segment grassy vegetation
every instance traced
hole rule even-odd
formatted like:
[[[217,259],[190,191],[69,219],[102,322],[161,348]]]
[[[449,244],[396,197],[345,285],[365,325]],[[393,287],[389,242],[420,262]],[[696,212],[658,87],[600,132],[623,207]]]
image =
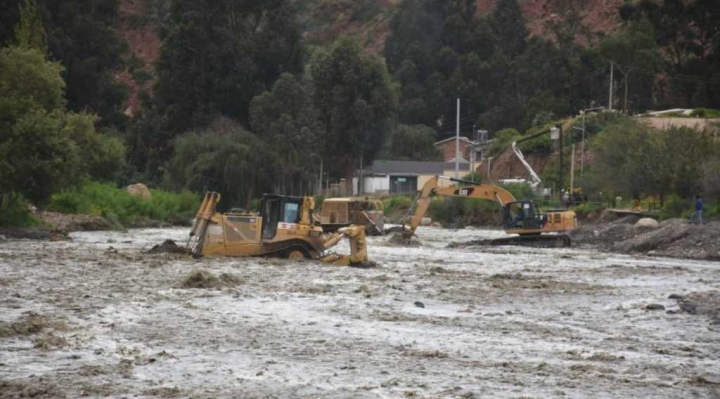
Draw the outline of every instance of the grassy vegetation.
[[[103,216],[109,220],[119,222],[123,224],[131,224],[139,220],[146,219],[169,221],[190,218],[200,205],[200,197],[188,191],[180,193],[173,193],[161,190],[151,190],[152,200],[144,200],[134,197],[123,189],[117,188],[114,184],[91,182],[85,184],[78,188],[64,191],[53,195],[48,210],[71,214],[89,214]]]
[[[33,227],[42,225],[42,221],[30,212],[28,203],[21,197],[11,201],[9,196],[2,196],[0,199],[0,226],[11,227]]]
[[[405,211],[411,207],[413,202],[413,197],[406,195],[396,195],[384,198],[383,197],[384,213],[387,215],[399,212]]]
[[[698,108],[693,110],[690,116],[692,117],[707,118],[720,118],[720,110],[711,109],[705,108]]]

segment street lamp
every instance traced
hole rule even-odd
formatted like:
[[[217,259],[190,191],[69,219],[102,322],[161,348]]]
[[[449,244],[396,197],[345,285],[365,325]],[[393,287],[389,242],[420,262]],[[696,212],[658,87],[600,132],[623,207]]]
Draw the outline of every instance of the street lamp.
[[[585,117],[586,113],[589,112],[600,111],[605,110],[605,107],[595,107],[581,110],[580,112],[582,116],[582,129],[581,152],[581,180],[583,176],[584,166],[585,141],[585,130],[586,132]]]
[[[562,126],[558,124],[554,127],[550,129],[551,135],[551,140],[559,140],[559,155],[558,186],[558,190],[559,200],[562,201],[562,191],[563,181],[562,177],[563,161],[563,147],[562,130]]]

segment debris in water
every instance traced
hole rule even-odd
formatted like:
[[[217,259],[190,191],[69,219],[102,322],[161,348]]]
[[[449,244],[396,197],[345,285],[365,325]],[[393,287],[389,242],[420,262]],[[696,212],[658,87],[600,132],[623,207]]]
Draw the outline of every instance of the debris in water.
[[[720,291],[714,290],[709,291],[693,292],[678,300],[678,304],[681,310],[691,314],[696,314],[705,315],[714,320],[720,320]]]
[[[348,266],[351,267],[365,269],[374,268],[378,268],[382,267],[376,262],[372,261],[365,261],[363,262],[358,262],[352,263]]]
[[[179,246],[172,240],[166,240],[161,244],[156,245],[146,252],[148,254],[171,253],[185,254],[189,253],[187,249]]]
[[[52,332],[48,332],[40,335],[34,341],[34,347],[42,350],[47,351],[53,348],[62,348],[68,346],[68,342],[64,337],[56,335]]]
[[[422,308],[426,308],[425,307],[424,303],[418,301],[414,302],[414,304],[416,307]]]
[[[387,243],[393,246],[416,247],[422,246],[422,243],[415,237],[409,237],[409,238],[401,233],[394,233],[387,242]]]
[[[224,273],[217,277],[206,271],[198,270],[193,272],[184,279],[181,285],[182,288],[194,288],[205,289],[214,288],[233,287],[243,283],[242,279],[234,275]]]
[[[644,307],[645,310],[653,311],[654,310],[665,310],[665,308],[663,305],[659,304],[649,304]]]
[[[0,337],[22,336],[36,334],[42,332],[46,326],[46,318],[42,315],[32,312],[26,312],[18,321],[11,323],[0,323]]]

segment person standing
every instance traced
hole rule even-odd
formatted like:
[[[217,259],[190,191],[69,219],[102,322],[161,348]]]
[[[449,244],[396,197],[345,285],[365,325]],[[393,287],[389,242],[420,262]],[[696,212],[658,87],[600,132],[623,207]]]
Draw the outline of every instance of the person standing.
[[[691,223],[696,221],[700,224],[704,224],[703,218],[702,216],[704,205],[703,201],[700,195],[696,195],[695,198],[695,210],[691,216],[690,221]]]

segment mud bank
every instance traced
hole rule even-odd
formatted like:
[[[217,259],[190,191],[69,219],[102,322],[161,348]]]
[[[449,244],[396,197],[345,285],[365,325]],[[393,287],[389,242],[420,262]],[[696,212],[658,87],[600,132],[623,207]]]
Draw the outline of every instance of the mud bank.
[[[585,225],[570,233],[574,245],[594,247],[604,251],[627,254],[641,254],[653,256],[716,261],[720,260],[720,223],[714,221],[704,225],[689,224],[685,219],[672,219],[664,221],[654,228],[642,228],[636,225],[637,218],[628,217],[608,223],[597,223]]]

